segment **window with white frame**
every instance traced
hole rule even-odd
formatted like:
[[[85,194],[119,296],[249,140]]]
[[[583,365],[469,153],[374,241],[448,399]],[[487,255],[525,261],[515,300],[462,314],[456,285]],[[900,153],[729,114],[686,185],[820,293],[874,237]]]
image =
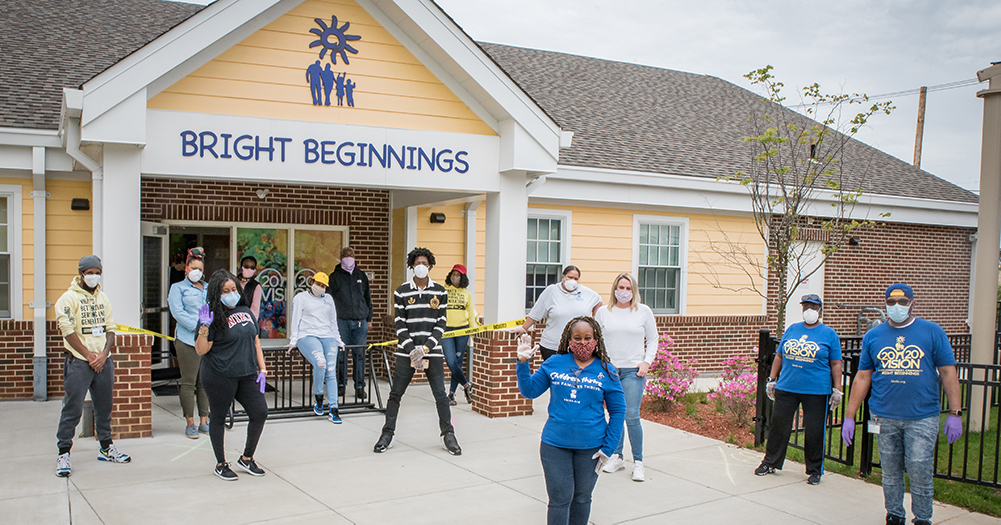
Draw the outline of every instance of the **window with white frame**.
[[[11,243],[10,196],[0,194],[0,230],[0,318],[12,318],[12,313],[12,254]]]
[[[567,256],[569,233],[570,212],[555,212],[551,214],[539,215],[532,214],[528,219],[527,228],[526,284],[526,310],[531,308],[547,286],[560,282],[563,267],[568,263]]]
[[[684,291],[685,241],[687,230],[687,220],[668,220],[658,217],[638,217],[634,218],[634,246],[636,277],[642,302],[650,307],[656,314],[680,314]]]
[[[23,277],[21,271],[21,199],[22,191],[20,185],[0,185],[0,319],[21,319]]]

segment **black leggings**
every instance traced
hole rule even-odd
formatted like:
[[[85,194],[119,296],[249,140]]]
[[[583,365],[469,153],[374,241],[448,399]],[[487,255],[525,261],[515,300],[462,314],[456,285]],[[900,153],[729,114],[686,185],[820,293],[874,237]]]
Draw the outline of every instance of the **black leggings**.
[[[239,401],[247,413],[249,420],[246,443],[243,455],[252,459],[268,416],[268,407],[264,396],[260,391],[260,385],[256,380],[256,375],[249,375],[241,377],[226,377],[217,373],[203,361],[201,367],[201,381],[209,400],[211,417],[209,422],[210,436],[214,452],[218,463],[226,463],[224,446],[225,426],[225,419],[234,400]]]

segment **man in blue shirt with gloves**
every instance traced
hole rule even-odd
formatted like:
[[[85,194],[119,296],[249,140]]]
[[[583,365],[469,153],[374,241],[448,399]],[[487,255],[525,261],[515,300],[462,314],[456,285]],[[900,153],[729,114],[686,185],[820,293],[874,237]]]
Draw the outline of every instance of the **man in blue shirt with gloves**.
[[[940,419],[939,380],[948,398],[949,411],[944,430],[948,443],[954,443],[962,434],[960,386],[956,370],[954,353],[943,329],[935,323],[914,317],[913,312],[915,302],[912,287],[898,282],[888,287],[885,293],[888,321],[868,331],[863,338],[859,369],[855,377],[846,414],[856,415],[871,385],[872,391],[869,403],[872,416],[870,427],[878,436],[878,441],[887,524],[906,524],[906,512],[903,506],[904,472],[909,474],[915,525],[931,524],[933,492],[933,460]],[[855,419],[844,419],[842,434],[845,443],[850,445],[854,436]]]

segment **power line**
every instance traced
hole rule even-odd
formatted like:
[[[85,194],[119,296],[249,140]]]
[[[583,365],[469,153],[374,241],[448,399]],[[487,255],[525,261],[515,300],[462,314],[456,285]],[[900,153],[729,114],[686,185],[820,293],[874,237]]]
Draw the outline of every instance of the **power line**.
[[[928,92],[948,90],[973,86],[981,83],[977,78],[963,80],[950,82],[926,87]],[[920,93],[920,88],[914,88],[912,89],[904,90],[876,95],[866,97],[871,101],[887,99],[893,97],[898,97],[916,95]],[[807,103],[787,106],[785,107],[792,109],[815,106],[821,106],[832,105],[829,103],[818,103],[808,104]],[[849,99],[858,102],[864,99],[858,98]]]

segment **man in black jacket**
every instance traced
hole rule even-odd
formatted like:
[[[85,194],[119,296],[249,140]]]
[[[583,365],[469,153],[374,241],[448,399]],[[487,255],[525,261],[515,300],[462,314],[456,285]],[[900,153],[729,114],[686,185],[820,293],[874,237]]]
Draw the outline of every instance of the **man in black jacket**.
[[[341,252],[341,261],[330,275],[330,280],[327,291],[333,298],[336,305],[338,330],[345,345],[347,345],[353,357],[353,379],[356,401],[365,401],[365,357],[368,331],[372,326],[373,311],[368,276],[356,266],[353,247],[344,247]],[[347,352],[338,352],[337,361],[337,373],[338,395],[343,397],[346,383]]]
[[[392,386],[386,409],[386,420],[380,437],[374,448],[374,452],[382,453],[393,446],[397,418],[401,400],[416,370],[424,370],[435,399],[443,448],[453,455],[461,455],[461,450],[454,435],[449,404],[444,385],[444,356],[441,345],[446,325],[447,293],[442,285],[435,282],[428,277],[428,273],[435,263],[434,255],[429,249],[417,247],[408,254],[407,267],[413,270],[413,278],[399,286],[394,293],[395,323],[398,340]]]

